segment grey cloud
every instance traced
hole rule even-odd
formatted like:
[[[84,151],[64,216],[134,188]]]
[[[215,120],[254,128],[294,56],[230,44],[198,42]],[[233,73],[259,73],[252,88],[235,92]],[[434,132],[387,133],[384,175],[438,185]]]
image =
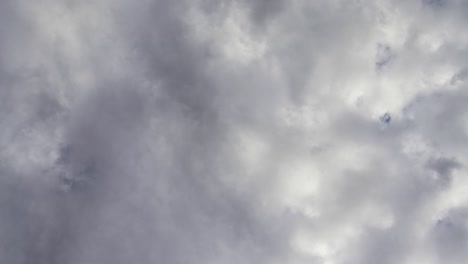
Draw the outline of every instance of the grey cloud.
[[[444,218],[437,221],[430,233],[432,245],[432,249],[439,260],[448,263],[458,263],[465,260],[467,256],[466,252],[467,244],[467,230],[466,221],[467,219],[466,208],[456,208],[449,211],[444,217]]]
[[[428,162],[427,167],[435,171],[438,175],[440,177],[447,180],[451,178],[450,177],[453,171],[454,170],[460,167],[460,165],[456,160],[441,157],[443,158],[433,159]]]
[[[389,63],[393,56],[391,48],[389,46],[381,44],[377,44],[377,49],[376,62],[375,62],[377,70],[378,70],[382,69],[385,65]]]
[[[224,263],[461,263],[467,259],[463,246],[466,242],[466,200],[459,188],[466,183],[466,109],[465,75],[466,39],[461,33],[466,16],[460,10],[466,7],[461,1],[390,1],[386,3],[334,1],[145,1],[136,3],[124,0],[87,2],[45,0],[38,3],[3,1],[0,5],[0,55],[0,148],[0,262],[10,263]]]

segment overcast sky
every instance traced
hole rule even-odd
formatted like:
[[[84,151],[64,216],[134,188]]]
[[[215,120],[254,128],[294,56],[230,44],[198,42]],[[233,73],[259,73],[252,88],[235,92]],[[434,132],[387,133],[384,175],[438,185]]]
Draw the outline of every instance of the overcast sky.
[[[437,264],[468,264],[468,0],[251,0],[0,0],[0,263],[11,264]]]

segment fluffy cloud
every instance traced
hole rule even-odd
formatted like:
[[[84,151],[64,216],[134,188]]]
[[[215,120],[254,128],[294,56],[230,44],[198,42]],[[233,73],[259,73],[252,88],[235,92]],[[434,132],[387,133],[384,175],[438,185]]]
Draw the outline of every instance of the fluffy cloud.
[[[468,6],[463,0],[441,1],[304,1],[185,0],[105,1],[17,1],[3,0],[0,9],[0,262],[16,264],[147,263],[316,263],[333,264],[356,263],[463,263],[468,261],[468,198],[466,173],[468,132],[467,89],[468,34],[465,29]]]

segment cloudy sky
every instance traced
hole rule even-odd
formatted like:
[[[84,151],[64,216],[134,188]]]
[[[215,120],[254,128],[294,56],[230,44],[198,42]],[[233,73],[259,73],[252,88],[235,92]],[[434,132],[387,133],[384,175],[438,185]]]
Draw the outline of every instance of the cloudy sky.
[[[0,0],[0,263],[11,264],[300,264],[468,264],[468,30],[468,0],[255,0]]]

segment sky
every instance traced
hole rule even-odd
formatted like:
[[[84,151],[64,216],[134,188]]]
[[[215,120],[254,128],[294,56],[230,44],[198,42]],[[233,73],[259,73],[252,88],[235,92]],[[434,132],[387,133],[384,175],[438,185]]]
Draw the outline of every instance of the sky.
[[[17,264],[241,264],[468,264],[468,76],[468,0],[94,0],[0,0],[0,263]]]

